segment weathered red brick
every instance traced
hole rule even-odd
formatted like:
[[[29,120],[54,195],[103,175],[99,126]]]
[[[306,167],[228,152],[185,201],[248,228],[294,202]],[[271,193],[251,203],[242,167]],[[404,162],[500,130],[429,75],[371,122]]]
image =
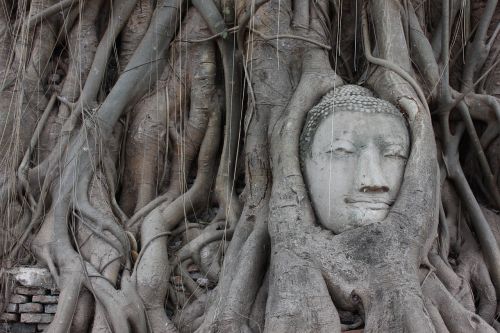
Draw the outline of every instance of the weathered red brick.
[[[49,304],[54,304],[58,302],[58,296],[48,295],[34,295],[32,299],[33,302]]]
[[[46,304],[45,307],[44,312],[47,313],[51,314],[55,314],[57,310],[57,304]]]
[[[19,315],[18,314],[10,313],[4,313],[0,314],[0,321],[3,322],[14,322],[18,321],[19,317]]]
[[[6,307],[5,313],[6,312],[10,313],[14,313],[18,312],[18,304],[10,303],[8,303]]]
[[[5,332],[16,333],[35,333],[37,325],[36,324],[32,324],[20,323],[16,322],[18,323],[11,323]],[[0,331],[3,332],[5,331]]]
[[[25,303],[29,302],[29,298],[27,296],[23,295],[13,294],[10,299],[10,303],[20,304],[21,303]]]
[[[42,288],[33,288],[20,286],[16,288],[16,292],[17,294],[26,295],[43,295],[46,293],[46,289]]]
[[[36,325],[34,324],[14,323],[11,323],[7,324],[3,324],[0,328],[0,332],[21,333],[35,333],[36,331]]]
[[[25,303],[19,305],[19,312],[22,313],[39,313],[43,312],[43,305],[38,303]]]

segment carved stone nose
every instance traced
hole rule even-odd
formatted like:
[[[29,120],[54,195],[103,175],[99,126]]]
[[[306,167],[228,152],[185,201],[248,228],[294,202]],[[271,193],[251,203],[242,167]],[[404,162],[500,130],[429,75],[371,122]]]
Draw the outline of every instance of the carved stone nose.
[[[360,192],[373,193],[382,193],[389,192],[389,188],[382,171],[380,160],[380,157],[376,149],[371,144],[360,156],[358,168],[358,175],[357,179],[358,189]]]

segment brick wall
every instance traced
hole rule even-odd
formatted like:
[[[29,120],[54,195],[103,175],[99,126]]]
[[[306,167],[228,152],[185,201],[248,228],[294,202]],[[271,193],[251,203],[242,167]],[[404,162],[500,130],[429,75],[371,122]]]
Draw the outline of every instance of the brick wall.
[[[23,333],[41,332],[45,330],[53,318],[57,308],[58,295],[58,291],[55,286],[48,270],[42,268],[28,267],[19,267],[7,272],[15,278],[16,285],[4,313],[0,314],[0,332]]]

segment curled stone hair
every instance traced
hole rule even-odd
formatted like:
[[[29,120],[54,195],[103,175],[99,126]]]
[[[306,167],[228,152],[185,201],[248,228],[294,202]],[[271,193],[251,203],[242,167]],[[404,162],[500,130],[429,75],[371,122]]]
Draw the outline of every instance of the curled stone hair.
[[[317,129],[324,119],[334,112],[347,111],[354,112],[377,113],[382,113],[394,115],[402,118],[406,125],[406,120],[401,112],[392,104],[385,100],[377,98],[374,95],[369,89],[356,85],[344,85],[330,91],[322,98],[320,102],[316,105],[308,112],[305,124],[302,131],[300,139],[300,156],[302,161],[307,157],[311,157],[311,146]]]

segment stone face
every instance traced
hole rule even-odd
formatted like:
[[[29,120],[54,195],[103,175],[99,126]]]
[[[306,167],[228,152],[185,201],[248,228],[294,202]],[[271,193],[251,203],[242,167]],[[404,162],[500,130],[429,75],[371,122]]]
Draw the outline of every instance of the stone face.
[[[318,126],[311,145],[311,156],[304,160],[304,175],[309,190],[311,201],[320,224],[337,234],[356,228],[384,220],[398,195],[403,178],[410,147],[409,133],[403,119],[387,113],[371,113],[340,111],[331,114]]]
[[[47,304],[46,306],[45,304],[44,311],[45,313],[54,314],[56,313],[57,309],[57,304]]]
[[[10,313],[4,313],[0,314],[0,321],[5,322],[13,322],[18,321],[18,314]]]
[[[26,303],[30,300],[29,299],[27,296],[15,294],[11,296],[10,301],[10,302],[15,304]]]
[[[58,302],[58,296],[48,295],[35,295],[32,297],[32,301],[38,303],[50,304],[54,304]]]
[[[26,295],[44,295],[46,290],[47,289],[41,288],[33,288],[27,287],[21,286],[23,287],[18,287],[16,288],[16,292],[17,294]]]
[[[19,307],[19,312],[22,313],[39,313],[43,312],[43,305],[38,303],[26,303],[24,304],[20,304]]]
[[[33,323],[37,324],[38,323],[43,324],[47,324],[51,322],[54,316],[52,314],[38,313],[22,313],[21,315],[20,322],[23,323]]]

